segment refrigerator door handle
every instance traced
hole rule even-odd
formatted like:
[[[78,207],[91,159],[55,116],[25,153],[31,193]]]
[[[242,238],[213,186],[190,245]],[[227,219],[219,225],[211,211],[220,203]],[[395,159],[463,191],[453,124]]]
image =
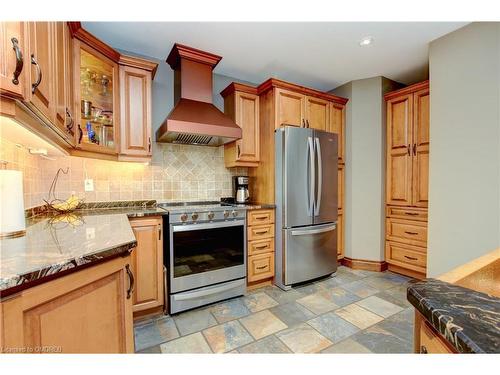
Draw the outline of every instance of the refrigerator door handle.
[[[315,137],[316,151],[318,163],[318,187],[317,196],[315,200],[314,211],[314,215],[318,217],[320,209],[321,205],[322,187],[323,182],[322,163],[322,156],[320,142],[318,137]]]
[[[315,174],[314,151],[314,145],[312,137],[308,137],[308,147],[309,169],[309,177],[308,202],[307,209],[308,207],[308,216],[313,216],[314,212],[314,203],[315,181]]]
[[[291,231],[291,235],[293,236],[310,235],[318,234],[332,231],[336,229],[336,224],[329,225],[331,226],[310,230],[295,230]]]

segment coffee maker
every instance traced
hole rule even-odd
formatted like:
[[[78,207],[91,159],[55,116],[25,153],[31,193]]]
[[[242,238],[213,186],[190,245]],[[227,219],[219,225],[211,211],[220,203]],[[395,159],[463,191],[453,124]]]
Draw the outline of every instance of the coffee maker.
[[[242,204],[248,203],[250,199],[248,186],[249,184],[249,176],[233,176],[233,195],[235,199],[235,203]]]

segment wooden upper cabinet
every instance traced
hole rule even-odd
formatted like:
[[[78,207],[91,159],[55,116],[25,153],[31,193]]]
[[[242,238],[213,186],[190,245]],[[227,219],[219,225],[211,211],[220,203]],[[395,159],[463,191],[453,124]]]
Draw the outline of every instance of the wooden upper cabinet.
[[[238,126],[242,128],[242,138],[236,141],[225,145],[224,149],[225,167],[256,167],[260,159],[260,139],[259,116],[259,99],[256,88],[242,84],[232,83],[220,93],[224,98],[224,113],[234,120]]]
[[[131,226],[137,241],[137,246],[132,253],[132,271],[135,276],[136,287],[132,296],[134,312],[146,310],[156,307],[163,306],[164,302],[163,273],[163,256],[162,233],[162,218],[140,218],[130,220]]]
[[[73,145],[75,144],[75,109],[73,91],[73,81],[72,40],[67,22],[56,22],[54,27],[55,33],[54,53],[55,57],[54,69],[55,71],[54,77],[55,81],[55,125],[61,130],[61,134]]]
[[[327,131],[339,134],[338,135],[338,162],[342,164],[345,163],[344,150],[344,140],[345,118],[345,105],[333,102],[331,101],[329,111],[329,126],[327,127]]]
[[[25,88],[25,98],[30,103],[32,108],[39,112],[50,121],[54,121],[55,115],[55,97],[54,93],[55,87],[55,62],[54,55],[55,33],[55,22],[28,22],[28,29],[29,43],[25,60],[27,78]]]
[[[329,126],[329,108],[330,110],[329,102],[326,100],[309,96],[305,96],[305,102],[306,108],[305,115],[306,127],[313,128],[319,130],[325,131]]]
[[[412,189],[413,193],[412,200],[413,205],[417,207],[428,207],[429,163],[429,125],[430,121],[429,110],[429,101],[430,97],[428,87],[418,91],[413,94],[413,144],[412,148],[413,158],[413,178]]]
[[[151,72],[133,67],[127,66],[120,66],[120,98],[121,102],[120,131],[121,145],[119,154],[138,156],[151,156],[152,147],[151,132]]]
[[[23,69],[29,69],[30,64],[29,57],[25,56],[26,39],[24,36],[24,23],[20,22],[0,22],[0,61],[2,62],[0,65],[0,94],[17,98],[23,99],[24,95],[24,78]]]
[[[76,147],[82,150],[95,153],[118,154],[118,142],[119,106],[119,68],[117,63],[93,47],[79,40],[74,40],[74,73],[75,99],[78,104],[77,136],[77,142]]]
[[[300,127],[305,127],[304,123],[305,119],[305,106],[306,96],[300,93],[279,88],[275,88],[275,98],[276,122],[275,127],[276,129],[283,125],[292,125]]]
[[[387,101],[387,167],[386,203],[390,205],[395,205],[410,206],[412,202],[412,142],[412,138],[413,94],[406,94]]]

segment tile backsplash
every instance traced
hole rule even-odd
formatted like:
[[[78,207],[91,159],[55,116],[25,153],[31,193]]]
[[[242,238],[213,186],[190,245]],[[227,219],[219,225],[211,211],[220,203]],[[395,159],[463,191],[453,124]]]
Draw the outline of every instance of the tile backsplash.
[[[61,173],[56,188],[56,198],[65,199],[73,192],[88,202],[142,199],[171,200],[216,200],[232,194],[231,176],[240,174],[247,175],[247,168],[225,168],[224,161],[223,147],[215,147],[167,144],[154,144],[153,159],[150,165],[138,163],[108,161],[70,156],[55,157],[51,160],[29,154],[26,148],[18,146],[10,140],[0,139],[0,159],[8,162],[7,169],[14,169],[23,171],[25,209],[43,204],[53,179],[59,168],[70,168],[67,175]],[[84,182],[86,178],[93,179],[94,191],[84,192]]]

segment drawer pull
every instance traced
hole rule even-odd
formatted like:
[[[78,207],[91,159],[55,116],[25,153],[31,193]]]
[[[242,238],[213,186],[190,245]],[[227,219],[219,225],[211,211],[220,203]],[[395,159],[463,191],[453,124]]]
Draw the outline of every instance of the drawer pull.
[[[416,232],[405,231],[406,234],[411,235],[418,235],[418,233]]]
[[[405,212],[405,215],[414,216],[420,215],[418,214],[420,213],[411,212]]]
[[[404,257],[410,260],[414,260],[414,261],[418,260],[418,258],[407,256],[405,255]]]
[[[262,234],[268,233],[270,231],[267,229],[264,230],[256,231],[254,233],[259,235]]]
[[[264,266],[256,267],[257,270],[260,270],[268,268],[268,266],[266,265]]]
[[[267,215],[263,215],[265,216],[254,216],[254,219],[257,220],[265,220],[269,218],[269,216]]]
[[[254,247],[254,248],[259,250],[261,249],[265,249],[269,247],[269,245],[265,244],[267,245],[255,246]]]
[[[420,351],[421,354],[428,354],[428,352],[427,348],[423,345],[422,344]]]

